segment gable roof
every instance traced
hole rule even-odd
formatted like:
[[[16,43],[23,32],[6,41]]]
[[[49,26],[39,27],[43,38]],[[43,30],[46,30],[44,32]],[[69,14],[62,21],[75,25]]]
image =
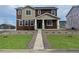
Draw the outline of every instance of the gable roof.
[[[28,8],[35,9],[33,7],[29,6],[24,6],[26,7],[21,7],[15,8],[16,10],[19,9],[23,9]]]
[[[79,6],[72,6],[72,7],[66,16],[67,17],[73,9],[74,8],[79,8]]]
[[[26,6],[22,9],[26,8],[29,8],[34,9],[34,8],[28,5],[29,6]]]
[[[46,15],[59,19],[60,19],[60,18],[56,16],[49,13],[46,13],[42,14],[36,17],[36,18]]]
[[[14,9],[18,10],[16,9],[22,9],[24,7],[19,7]]]
[[[23,9],[28,7],[34,9],[59,9],[55,7],[32,7],[28,5],[24,7],[21,7],[15,8],[16,10],[19,9]]]
[[[35,7],[35,9],[57,9],[59,8],[53,7]]]

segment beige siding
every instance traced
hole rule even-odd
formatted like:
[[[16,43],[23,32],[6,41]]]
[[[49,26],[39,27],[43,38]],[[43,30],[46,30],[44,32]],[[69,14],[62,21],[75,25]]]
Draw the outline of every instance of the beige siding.
[[[30,20],[35,18],[35,10],[31,8],[27,8],[29,7],[25,8],[22,10],[22,19],[26,20]],[[31,15],[26,15],[26,10],[31,10]]]

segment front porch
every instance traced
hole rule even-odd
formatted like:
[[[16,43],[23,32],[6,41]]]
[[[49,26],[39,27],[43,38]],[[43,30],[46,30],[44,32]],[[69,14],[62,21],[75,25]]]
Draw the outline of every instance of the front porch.
[[[46,14],[43,14],[39,16],[36,17],[35,22],[35,30],[40,29],[59,29],[59,18],[55,16],[48,13],[44,13]]]
[[[60,21],[56,20],[52,20],[52,19],[47,20],[37,19],[39,20],[35,20],[35,30],[40,29],[59,29],[59,25],[58,22]]]

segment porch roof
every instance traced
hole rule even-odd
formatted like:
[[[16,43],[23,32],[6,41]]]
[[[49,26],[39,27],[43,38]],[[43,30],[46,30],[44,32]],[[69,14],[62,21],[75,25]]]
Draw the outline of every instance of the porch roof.
[[[45,13],[43,14],[42,14],[36,17],[36,19],[51,19],[49,18],[54,19],[58,19],[56,20],[60,19],[60,18],[56,16],[49,13]],[[45,18],[45,16],[46,16],[46,17]]]

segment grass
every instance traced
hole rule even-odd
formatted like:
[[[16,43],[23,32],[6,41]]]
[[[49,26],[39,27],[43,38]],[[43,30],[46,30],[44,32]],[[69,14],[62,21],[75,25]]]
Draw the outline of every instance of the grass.
[[[59,49],[79,49],[79,35],[49,35],[48,38],[49,43],[51,44],[52,48]]]
[[[28,44],[32,38],[32,36],[31,35],[23,34],[25,35],[21,34],[17,34],[13,35],[0,35],[0,49],[23,49],[28,48]]]

